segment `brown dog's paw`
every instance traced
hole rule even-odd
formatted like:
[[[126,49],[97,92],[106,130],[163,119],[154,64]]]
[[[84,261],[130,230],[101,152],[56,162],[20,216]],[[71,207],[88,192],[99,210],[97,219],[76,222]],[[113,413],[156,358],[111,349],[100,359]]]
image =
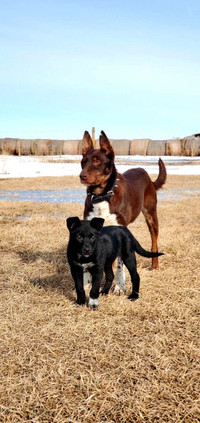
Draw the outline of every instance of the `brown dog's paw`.
[[[119,296],[122,294],[125,294],[126,290],[124,285],[124,287],[120,287],[119,285],[115,285],[114,291],[112,292],[116,295],[120,295]]]

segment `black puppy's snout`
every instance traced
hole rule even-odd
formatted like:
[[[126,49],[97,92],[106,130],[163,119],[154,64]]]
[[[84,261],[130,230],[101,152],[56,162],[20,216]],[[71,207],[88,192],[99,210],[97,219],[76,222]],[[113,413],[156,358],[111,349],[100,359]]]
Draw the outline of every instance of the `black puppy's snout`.
[[[83,248],[82,251],[82,255],[86,257],[87,256],[91,256],[92,252],[90,248]]]
[[[82,253],[85,255],[90,255],[92,251],[91,245],[89,240],[87,239],[85,239],[83,244],[82,247]]]

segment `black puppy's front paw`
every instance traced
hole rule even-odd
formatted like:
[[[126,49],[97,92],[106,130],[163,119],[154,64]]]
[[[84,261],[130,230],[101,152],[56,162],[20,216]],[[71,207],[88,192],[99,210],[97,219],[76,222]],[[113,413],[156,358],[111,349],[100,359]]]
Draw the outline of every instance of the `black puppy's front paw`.
[[[101,295],[108,295],[109,291],[109,288],[103,288],[100,292]]]
[[[86,301],[84,298],[78,298],[76,301],[76,305],[79,306],[84,306]]]
[[[128,296],[128,298],[129,300],[134,301],[138,299],[139,298],[139,294],[135,292],[134,292],[132,293]]]
[[[98,308],[99,304],[99,302],[98,298],[96,299],[92,299],[90,296],[89,299],[88,306],[89,308],[94,310]]]

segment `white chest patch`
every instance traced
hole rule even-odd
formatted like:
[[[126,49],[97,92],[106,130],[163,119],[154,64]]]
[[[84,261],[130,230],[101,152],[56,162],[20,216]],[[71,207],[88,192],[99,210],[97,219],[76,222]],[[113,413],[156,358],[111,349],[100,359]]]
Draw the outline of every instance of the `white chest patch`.
[[[94,264],[93,262],[88,262],[90,263],[84,263],[80,266],[82,266],[84,270],[86,270],[91,267],[95,265]]]
[[[105,221],[104,226],[115,225],[119,225],[117,221],[116,216],[115,214],[111,214],[109,208],[109,203],[106,201],[104,201],[93,205],[93,211],[90,212],[88,216],[87,220],[90,220],[95,217],[100,217],[104,219]]]
[[[93,262],[89,262],[89,263],[82,264],[83,270],[83,281],[84,287],[88,287],[91,283],[92,279],[91,273],[88,270],[88,268],[92,267],[94,264]]]

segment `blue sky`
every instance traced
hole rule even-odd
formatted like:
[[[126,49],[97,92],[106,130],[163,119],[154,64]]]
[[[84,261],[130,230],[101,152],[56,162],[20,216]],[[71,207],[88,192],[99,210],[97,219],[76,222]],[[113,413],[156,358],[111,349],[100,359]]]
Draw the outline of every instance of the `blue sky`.
[[[143,138],[162,139],[179,136],[183,137],[200,131],[200,0],[139,0],[69,0],[0,0],[0,137],[75,139],[81,138],[85,129],[90,130],[95,125],[97,137],[102,128],[110,138]]]

